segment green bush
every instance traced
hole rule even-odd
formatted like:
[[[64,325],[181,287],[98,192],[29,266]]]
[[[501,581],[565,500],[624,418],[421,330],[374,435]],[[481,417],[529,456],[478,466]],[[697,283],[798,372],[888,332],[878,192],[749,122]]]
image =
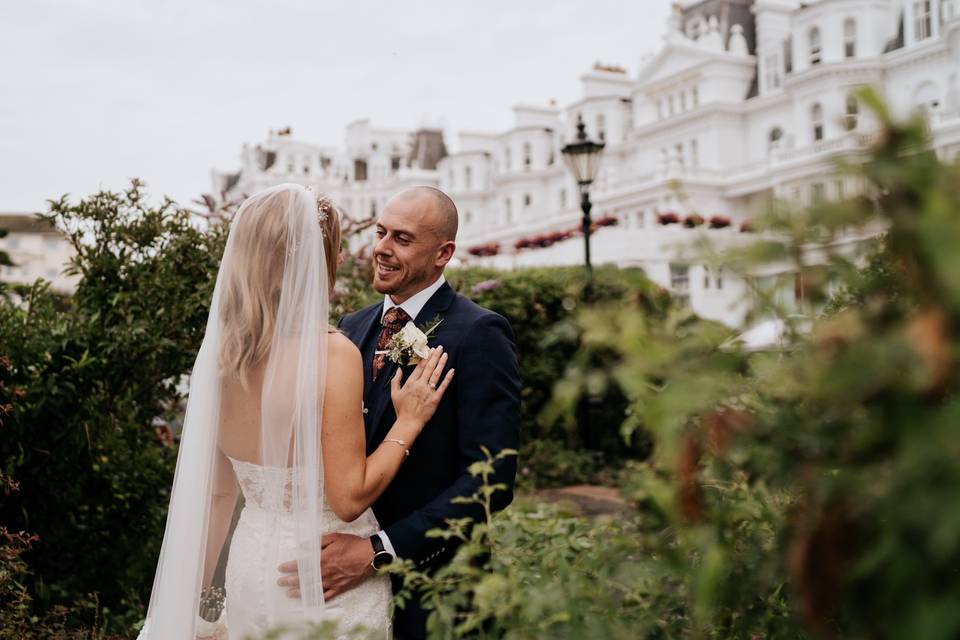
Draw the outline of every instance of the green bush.
[[[24,392],[13,399],[0,442],[0,469],[20,480],[20,489],[0,506],[0,520],[11,529],[33,531],[39,538],[23,557],[31,567],[30,590],[42,610],[59,603],[73,604],[89,593],[97,593],[109,628],[121,631],[142,617],[141,602],[148,593],[161,539],[176,453],[168,430],[154,423],[171,410],[179,395],[177,384],[192,366],[203,332],[223,235],[217,232],[205,233],[196,228],[187,213],[165,200],[158,208],[147,205],[137,182],[125,194],[101,193],[73,206],[65,200],[51,203],[49,217],[67,231],[77,254],[70,268],[81,276],[75,295],[65,300],[50,293],[42,283],[21,290],[22,301],[0,303],[0,350],[11,362],[10,370],[0,372],[0,383]]]
[[[505,272],[476,268],[452,269],[447,278],[453,287],[479,304],[501,314],[510,321],[515,335],[521,374],[523,380],[520,464],[521,481],[530,486],[546,486],[601,480],[609,476],[610,468],[628,459],[643,459],[649,452],[649,442],[639,429],[625,439],[617,428],[623,420],[629,404],[617,385],[599,384],[600,380],[583,380],[582,399],[574,416],[545,412],[558,377],[577,356],[582,332],[574,320],[583,306],[583,269],[576,267],[523,269]],[[670,305],[669,294],[648,280],[641,270],[605,267],[595,270],[594,299],[600,303],[610,302],[623,305],[646,317],[662,318]],[[610,354],[593,354],[594,359]]]

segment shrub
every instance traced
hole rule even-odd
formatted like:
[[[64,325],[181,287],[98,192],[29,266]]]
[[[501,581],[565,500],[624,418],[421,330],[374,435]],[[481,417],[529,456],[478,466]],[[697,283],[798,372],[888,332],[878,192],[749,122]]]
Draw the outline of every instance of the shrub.
[[[222,234],[197,230],[187,214],[166,200],[158,208],[147,205],[139,182],[123,194],[102,192],[73,206],[64,199],[53,203],[47,216],[67,231],[77,254],[70,268],[81,276],[75,295],[65,300],[51,294],[42,283],[21,290],[22,303],[0,302],[0,352],[9,358],[12,367],[0,373],[0,382],[26,393],[11,400],[11,412],[0,441],[0,463],[7,474],[21,479],[20,490],[1,505],[0,518],[11,530],[28,529],[40,538],[23,556],[33,570],[28,585],[41,610],[59,603],[73,604],[88,593],[98,592],[108,627],[119,630],[143,616],[137,607],[148,593],[160,543],[176,451],[154,437],[154,421],[167,413],[179,395],[177,384],[192,365],[203,333],[216,265],[222,248]]]
[[[544,412],[552,394],[555,382],[577,353],[582,331],[574,321],[583,304],[583,268],[570,267],[525,269],[503,272],[490,269],[472,268],[451,270],[447,277],[453,287],[479,304],[501,314],[510,321],[515,335],[523,384],[520,464],[522,481],[531,486],[546,486],[596,480],[608,472],[608,467],[630,458],[643,458],[648,454],[649,443],[639,429],[625,441],[617,427],[623,420],[629,403],[616,385],[598,384],[598,380],[584,380],[582,387],[585,392],[575,416]],[[668,294],[648,280],[641,270],[606,267],[595,270],[594,297],[599,302],[616,302],[652,319],[662,317],[671,303]]]

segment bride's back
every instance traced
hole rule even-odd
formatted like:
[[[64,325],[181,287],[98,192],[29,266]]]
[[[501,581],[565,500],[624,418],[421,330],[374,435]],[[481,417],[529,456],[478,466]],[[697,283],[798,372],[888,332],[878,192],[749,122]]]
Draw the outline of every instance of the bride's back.
[[[222,264],[219,303],[219,339],[220,401],[217,437],[219,449],[232,459],[255,464],[281,464],[288,444],[286,435],[300,408],[296,390],[314,378],[325,379],[315,366],[302,367],[305,361],[319,359],[326,346],[327,312],[326,296],[317,296],[324,287],[332,291],[340,245],[339,214],[329,201],[319,201],[317,218],[290,218],[291,205],[297,190],[279,189],[248,200],[230,228],[229,264]],[[323,253],[308,250],[309,234],[300,231],[300,225],[319,224]],[[293,440],[289,441],[290,457],[286,465],[292,464]]]

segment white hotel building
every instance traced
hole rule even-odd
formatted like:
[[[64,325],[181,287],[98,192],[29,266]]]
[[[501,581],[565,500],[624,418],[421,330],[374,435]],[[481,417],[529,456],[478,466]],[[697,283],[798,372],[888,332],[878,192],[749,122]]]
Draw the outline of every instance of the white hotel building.
[[[919,109],[927,112],[936,151],[946,160],[960,154],[960,0],[705,0],[675,4],[662,49],[631,76],[621,68],[598,66],[582,76],[583,98],[561,109],[554,106],[517,106],[513,129],[496,133],[460,133],[456,152],[448,154],[440,131],[410,132],[376,129],[364,120],[348,126],[345,147],[331,148],[295,141],[289,133],[273,134],[263,143],[244,147],[239,173],[214,173],[214,188],[235,197],[283,181],[299,181],[331,194],[355,219],[375,214],[392,194],[413,184],[434,184],[453,196],[461,213],[458,256],[465,262],[488,264],[503,268],[582,263],[584,242],[581,236],[555,241],[558,232],[577,228],[580,217],[577,187],[563,164],[560,148],[573,138],[578,117],[583,117],[589,137],[606,142],[601,172],[591,190],[594,219],[617,220],[617,224],[599,229],[592,237],[593,262],[642,267],[653,280],[683,296],[697,313],[737,326],[745,320],[746,283],[721,269],[709,269],[693,250],[699,239],[711,238],[719,249],[750,241],[741,228],[777,198],[801,204],[853,194],[858,186],[834,173],[836,158],[858,153],[871,139],[873,124],[851,95],[864,84],[876,87],[900,117]],[[792,278],[767,273],[754,275],[781,284],[785,302],[795,295]]]

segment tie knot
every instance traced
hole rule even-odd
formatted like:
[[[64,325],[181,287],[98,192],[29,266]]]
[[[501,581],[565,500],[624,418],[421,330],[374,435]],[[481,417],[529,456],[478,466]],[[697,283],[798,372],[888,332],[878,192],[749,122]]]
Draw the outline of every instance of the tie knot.
[[[393,307],[384,314],[382,325],[395,331],[399,331],[407,322],[411,320],[410,316],[400,307]]]

